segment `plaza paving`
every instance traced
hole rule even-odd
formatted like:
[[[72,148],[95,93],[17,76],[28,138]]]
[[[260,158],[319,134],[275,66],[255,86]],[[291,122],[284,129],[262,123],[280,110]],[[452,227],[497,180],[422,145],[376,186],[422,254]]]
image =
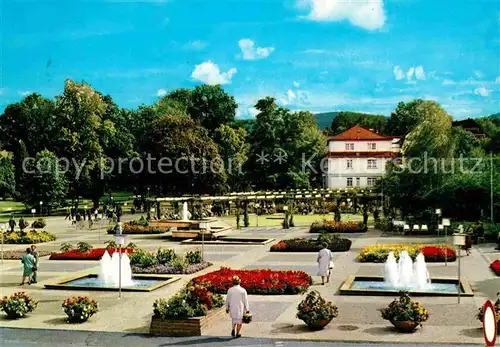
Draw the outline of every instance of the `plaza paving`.
[[[389,297],[354,296],[342,296],[337,293],[341,283],[351,274],[366,275],[382,275],[383,264],[365,264],[357,262],[355,258],[363,246],[380,243],[421,242],[431,243],[444,242],[443,238],[426,237],[422,239],[388,235],[372,229],[365,234],[344,235],[354,241],[350,252],[334,253],[335,268],[331,283],[325,286],[314,284],[311,288],[320,291],[324,297],[334,302],[339,308],[339,317],[320,332],[309,332],[303,323],[295,317],[297,304],[303,299],[300,295],[288,296],[250,296],[250,307],[255,320],[244,328],[243,335],[257,338],[353,341],[402,342],[413,343],[462,343],[479,344],[483,342],[481,323],[474,317],[486,298],[494,299],[496,292],[500,290],[500,278],[496,278],[488,268],[488,262],[499,257],[499,253],[493,251],[493,245],[482,245],[473,249],[471,256],[462,256],[462,275],[469,280],[475,293],[473,298],[462,298],[459,306],[456,298],[423,297],[418,299],[430,312],[430,319],[415,334],[402,334],[395,332],[390,323],[382,319],[378,310],[386,306],[393,298]],[[0,325],[13,328],[61,329],[79,331],[135,333],[148,333],[155,298],[171,296],[193,277],[226,266],[238,269],[266,268],[303,270],[312,275],[316,282],[316,253],[269,253],[269,245],[205,245],[205,256],[214,266],[191,276],[181,276],[179,281],[149,293],[123,293],[120,300],[117,292],[92,292],[43,289],[43,284],[54,282],[65,277],[88,272],[99,273],[98,261],[49,261],[47,257],[40,259],[39,284],[22,288],[40,302],[38,309],[27,318],[13,321],[0,317]],[[75,245],[79,241],[89,242],[96,247],[103,247],[105,241],[114,239],[103,230],[77,230],[69,226],[69,222],[59,218],[49,219],[47,229],[58,234],[58,241],[38,245],[39,250],[57,251],[62,242],[69,242]],[[88,295],[99,301],[101,311],[86,324],[76,325],[66,323],[64,314],[60,306],[64,298],[73,295]],[[234,230],[228,234],[249,237],[263,237],[281,239],[307,235],[308,228],[279,229],[275,227],[262,227]],[[129,240],[145,249],[172,248],[181,253],[200,247],[196,245],[183,245],[158,235],[143,236],[128,236]],[[19,290],[21,267],[20,261],[4,261],[1,277],[1,294],[6,295]],[[457,262],[445,264],[428,264],[431,276],[457,277]],[[229,318],[222,320],[206,333],[210,336],[225,336],[229,333]],[[6,245],[5,249],[23,249],[18,245]],[[243,345],[242,339],[235,345]]]

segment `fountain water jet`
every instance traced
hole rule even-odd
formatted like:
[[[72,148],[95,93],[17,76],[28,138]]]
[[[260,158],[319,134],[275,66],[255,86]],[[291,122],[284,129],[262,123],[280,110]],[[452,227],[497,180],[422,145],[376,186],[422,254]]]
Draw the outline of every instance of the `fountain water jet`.
[[[120,263],[120,256],[118,252],[114,252],[112,258],[106,250],[103,256],[100,261],[100,271],[98,279],[108,286],[119,286],[120,281],[119,278],[119,266],[121,269],[121,287],[129,287],[134,285],[132,278],[132,273],[130,264],[130,260],[127,254],[123,252]]]
[[[393,252],[390,252],[385,263],[384,276],[385,282],[391,286],[397,288],[414,288],[423,289],[428,287],[431,283],[429,273],[425,261],[424,255],[420,253],[417,257],[414,264],[407,251],[402,251],[397,263]]]

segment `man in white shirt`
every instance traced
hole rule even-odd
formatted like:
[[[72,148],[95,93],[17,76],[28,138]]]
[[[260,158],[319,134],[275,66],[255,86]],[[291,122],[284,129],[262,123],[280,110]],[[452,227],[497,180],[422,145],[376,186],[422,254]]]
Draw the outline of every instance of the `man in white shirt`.
[[[226,312],[229,313],[232,320],[232,327],[231,336],[237,338],[242,337],[240,333],[243,321],[243,315],[249,312],[249,308],[247,291],[240,286],[241,281],[239,277],[233,276],[233,287],[230,288],[227,293],[226,304]]]

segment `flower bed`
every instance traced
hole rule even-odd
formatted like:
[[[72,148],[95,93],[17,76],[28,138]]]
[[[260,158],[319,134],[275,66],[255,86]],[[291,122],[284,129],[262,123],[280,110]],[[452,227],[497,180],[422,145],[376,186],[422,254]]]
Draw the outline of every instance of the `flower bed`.
[[[55,235],[44,230],[32,230],[26,232],[22,231],[18,231],[10,232],[11,231],[4,232],[4,244],[34,244],[54,241],[58,238]]]
[[[25,254],[25,249],[21,249],[23,250],[19,250],[5,251],[3,253],[3,259],[6,260],[20,260]],[[39,251],[37,250],[39,258],[40,257],[42,257],[47,256],[52,254],[52,252],[46,251]]]
[[[456,254],[454,248],[446,244],[429,245],[407,244],[380,244],[366,247],[362,249],[357,259],[362,262],[373,262],[378,263],[385,262],[390,251],[392,251],[398,260],[400,252],[404,250],[408,251],[409,255],[414,260],[419,253],[423,253],[426,262],[445,262],[445,260],[452,262],[456,261]]]
[[[161,229],[153,227],[137,225],[128,223],[124,223],[122,226],[122,234],[160,234],[164,233],[168,231],[168,227],[167,229]],[[108,228],[107,233],[110,234],[115,234],[114,226],[110,228]]]
[[[327,220],[324,220],[320,222],[317,221],[312,223],[310,227],[310,233],[320,233],[324,232],[329,233],[355,233],[366,232],[367,230],[366,226],[361,222],[354,222],[350,221],[346,222],[339,222]]]
[[[298,238],[286,240],[283,240],[271,246],[270,251],[273,252],[314,252],[318,251],[322,248],[322,244],[325,243],[327,244],[329,249],[333,252],[344,252],[349,250],[352,244],[351,240],[344,238],[342,238],[335,234],[328,234],[322,235],[318,239],[305,238]]]
[[[490,265],[491,270],[498,276],[500,276],[500,260],[494,260]]]
[[[96,248],[85,252],[80,251],[76,249],[72,249],[68,251],[64,252],[56,253],[52,253],[49,259],[50,260],[100,260],[104,254],[107,248]],[[135,251],[130,248],[124,248],[121,252],[125,252],[130,255]],[[115,249],[111,248],[107,251],[111,256],[115,251]]]
[[[132,271],[133,273],[144,274],[190,274],[195,273],[209,267],[213,263],[203,261],[201,255],[201,251],[192,251],[187,253],[185,257],[178,256],[172,249],[159,249],[155,252],[149,252],[142,250],[138,250],[132,255],[130,260]]]
[[[192,280],[193,284],[202,283],[215,293],[225,294],[233,284],[232,280],[233,276],[238,276],[241,280],[241,286],[247,290],[248,294],[254,294],[269,295],[276,294],[280,295],[287,294],[296,294],[305,292],[312,282],[311,277],[306,273],[302,271],[282,271],[266,269],[248,270],[235,270],[228,268],[222,268],[219,270],[197,277]]]

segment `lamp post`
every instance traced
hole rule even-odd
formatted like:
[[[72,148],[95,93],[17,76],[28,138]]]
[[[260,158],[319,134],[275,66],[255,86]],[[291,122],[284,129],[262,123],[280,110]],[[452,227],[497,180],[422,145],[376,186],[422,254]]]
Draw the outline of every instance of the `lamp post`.
[[[121,223],[117,222],[115,226],[115,237],[117,245],[118,245],[119,259],[118,264],[119,262],[118,268],[119,266],[118,272],[119,270],[119,299],[121,299],[122,278],[122,253],[121,251],[122,247],[125,243],[125,238],[122,234]]]
[[[258,228],[259,224],[259,207],[260,207],[259,203],[257,203],[255,204],[256,212],[256,225]]]
[[[461,246],[465,246],[466,241],[465,236],[465,234],[459,233],[454,233],[453,236],[453,244],[458,247],[458,302],[460,305],[461,284],[461,260],[460,262],[461,254]]]
[[[43,201],[41,201],[39,202],[40,208],[40,216],[44,215],[43,214],[43,210],[42,212],[43,208]]]
[[[201,245],[201,254],[202,262],[204,259],[204,236],[206,229],[207,231],[209,227],[209,223],[205,222],[200,222],[199,225],[199,227],[201,231],[202,242]]]

